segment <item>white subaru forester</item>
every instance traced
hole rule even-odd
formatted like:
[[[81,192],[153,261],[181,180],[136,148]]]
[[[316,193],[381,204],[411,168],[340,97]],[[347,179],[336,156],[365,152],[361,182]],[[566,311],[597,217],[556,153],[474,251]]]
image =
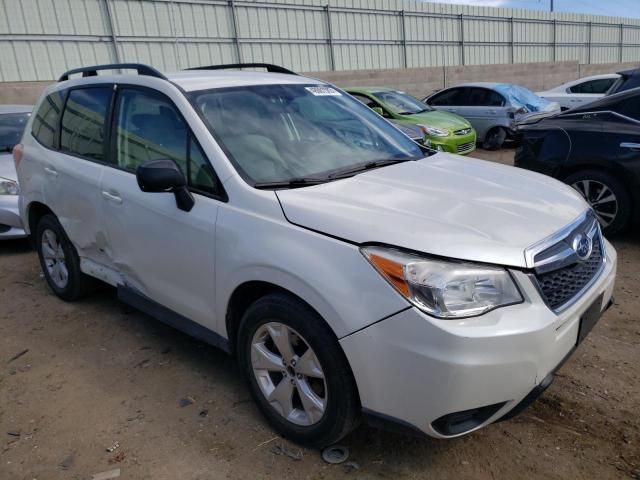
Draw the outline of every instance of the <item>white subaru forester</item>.
[[[445,438],[461,435],[518,413],[548,386],[554,372],[575,349],[610,304],[616,271],[616,251],[602,236],[596,218],[578,193],[558,181],[532,172],[425,149],[355,99],[327,83],[266,64],[241,65],[268,68],[266,73],[238,70],[239,65],[214,66],[167,75],[145,65],[127,64],[83,68],[68,72],[44,93],[14,154],[21,188],[21,216],[35,243],[48,286],[62,299],[72,301],[87,293],[95,278],[114,286],[123,302],[236,355],[256,403],[277,431],[302,444],[319,447],[337,441],[354,428],[362,417],[375,424]],[[138,73],[97,75],[99,71],[119,68]]]

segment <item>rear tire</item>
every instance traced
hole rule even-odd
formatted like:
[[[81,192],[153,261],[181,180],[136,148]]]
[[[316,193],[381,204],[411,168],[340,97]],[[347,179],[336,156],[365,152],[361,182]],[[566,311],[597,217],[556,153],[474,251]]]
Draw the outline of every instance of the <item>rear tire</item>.
[[[60,298],[66,301],[78,300],[87,294],[95,284],[95,280],[80,271],[80,261],[76,249],[70,241],[56,217],[50,213],[42,217],[38,222],[35,234],[35,244],[44,276],[50,289]]]
[[[237,349],[240,366],[254,400],[273,428],[279,433],[295,442],[308,447],[319,448],[335,443],[352,431],[358,425],[360,410],[359,399],[349,364],[334,334],[325,322],[307,305],[295,297],[282,293],[271,293],[253,303],[244,315],[239,330]]]
[[[596,170],[585,170],[569,175],[564,181],[580,193],[594,210],[597,215],[604,233],[609,236],[621,232],[628,226],[631,214],[631,203],[629,193],[623,184],[615,177],[607,173]]]
[[[501,127],[494,127],[486,134],[483,143],[483,149],[488,150],[497,150],[501,148],[505,141],[507,137],[507,133],[505,129]]]

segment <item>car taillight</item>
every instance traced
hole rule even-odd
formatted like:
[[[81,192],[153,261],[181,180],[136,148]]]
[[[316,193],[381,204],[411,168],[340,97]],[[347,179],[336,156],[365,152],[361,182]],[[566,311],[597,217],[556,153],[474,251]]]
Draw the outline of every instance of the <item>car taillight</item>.
[[[21,160],[23,156],[23,152],[24,148],[22,144],[17,144],[19,145],[14,146],[12,151],[13,155],[14,162],[16,166],[17,167]]]

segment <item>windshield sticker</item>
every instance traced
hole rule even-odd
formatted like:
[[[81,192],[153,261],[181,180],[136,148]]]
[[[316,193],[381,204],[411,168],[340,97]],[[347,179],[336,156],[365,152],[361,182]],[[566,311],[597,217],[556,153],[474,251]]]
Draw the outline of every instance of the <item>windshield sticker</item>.
[[[331,87],[315,86],[313,87],[306,87],[304,88],[315,96],[341,96],[341,93]]]

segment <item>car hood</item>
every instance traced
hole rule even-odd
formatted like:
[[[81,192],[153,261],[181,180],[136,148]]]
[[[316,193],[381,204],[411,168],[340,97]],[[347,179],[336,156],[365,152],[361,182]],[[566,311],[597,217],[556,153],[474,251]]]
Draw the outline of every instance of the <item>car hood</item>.
[[[408,115],[404,115],[401,117],[401,121],[416,124],[422,124],[438,128],[443,128],[451,131],[455,131],[461,129],[470,128],[471,124],[464,118],[448,112],[435,110],[418,114]]]
[[[421,160],[401,163],[363,173],[350,178],[305,188],[276,191],[286,217],[293,224],[356,243],[380,243],[446,257],[518,267],[527,267],[524,252],[526,248],[556,232],[580,216],[588,207],[579,195],[569,187],[549,177],[518,168],[442,153]]]
[[[10,154],[0,153],[0,177],[12,180],[17,181],[17,175],[12,155]]]

